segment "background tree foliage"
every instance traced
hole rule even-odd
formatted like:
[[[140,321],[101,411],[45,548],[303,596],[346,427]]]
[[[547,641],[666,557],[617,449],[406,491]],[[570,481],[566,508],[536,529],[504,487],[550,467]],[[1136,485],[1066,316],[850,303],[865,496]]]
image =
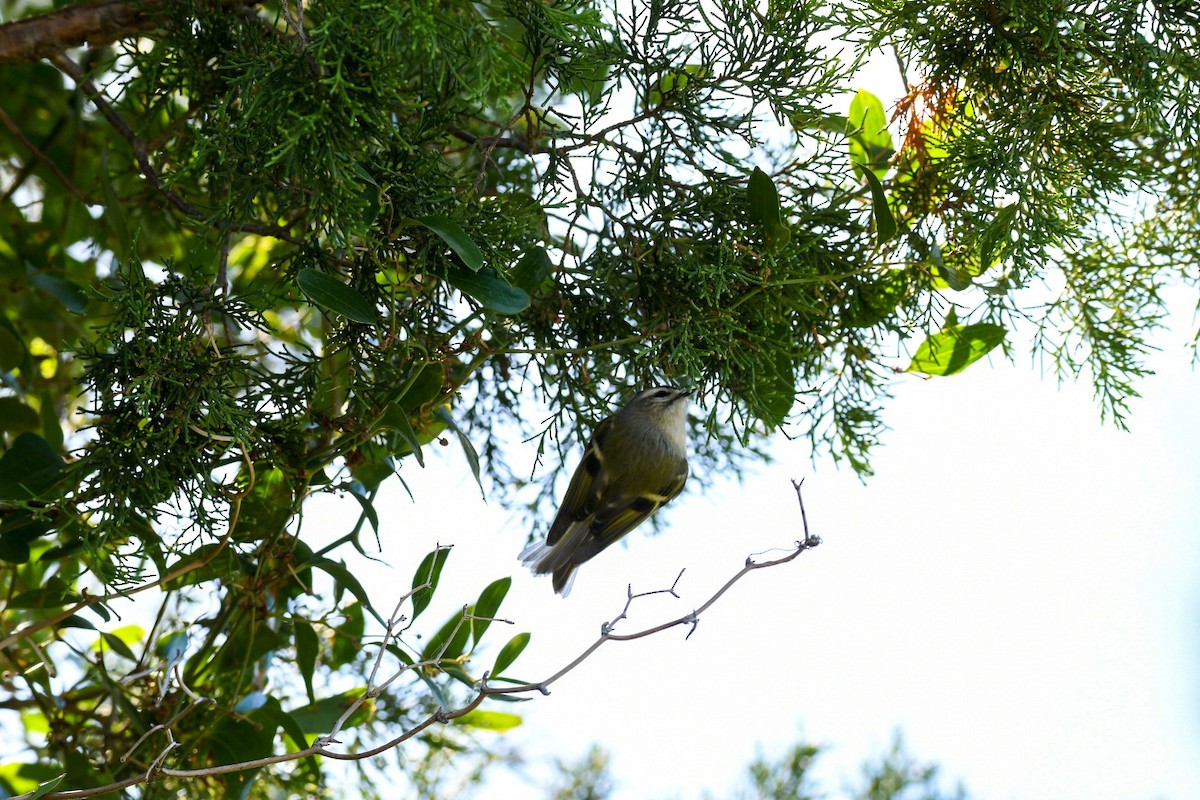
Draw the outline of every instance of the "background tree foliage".
[[[537,435],[547,462],[528,496],[549,492],[559,461],[612,406],[614,391],[664,381],[693,388],[705,414],[694,419],[695,474],[738,469],[772,431],[789,429],[868,474],[890,384],[900,371],[953,375],[1024,329],[1061,377],[1090,372],[1103,413],[1123,421],[1151,331],[1164,317],[1161,288],[1198,277],[1197,154],[1200,18],[1190,3],[1049,0],[674,2],[316,0],[303,6],[241,0],[156,0],[84,4],[2,1],[0,32],[0,429],[0,650],[5,701],[30,739],[30,756],[0,768],[0,782],[18,792],[65,773],[62,790],[154,777],[139,796],[324,791],[325,760],[308,757],[260,773],[212,768],[304,748],[335,729],[351,754],[409,730],[414,737],[390,754],[415,784],[436,780],[438,754],[474,748],[463,731],[520,721],[488,704],[451,726],[418,727],[439,709],[462,708],[484,669],[464,666],[505,596],[504,578],[467,600],[467,610],[415,639],[447,554],[430,552],[380,656],[388,609],[377,609],[343,559],[379,522],[371,498],[436,437],[458,439],[489,495],[528,484],[505,466],[506,442]],[[859,61],[878,48],[893,50],[912,87],[891,118],[868,91],[847,100]],[[334,543],[315,549],[301,523],[306,501],[320,492],[350,495],[362,513]],[[113,601],[138,595],[160,605],[152,628],[113,628]],[[491,660],[493,677],[509,668],[529,637],[517,636]],[[1057,299],[1030,307],[1021,290],[1046,283]],[[403,673],[385,686],[365,682],[376,664]],[[529,420],[530,397],[554,409],[548,420]]]
[[[815,800],[826,797],[844,797],[856,800],[969,800],[966,791],[960,785],[952,792],[943,789],[938,766],[920,763],[906,751],[901,737],[897,734],[890,752],[862,766],[860,787],[842,786],[836,796],[822,789],[809,773],[821,754],[823,748],[805,743],[792,744],[776,761],[760,755],[746,767],[743,784],[724,796],[734,800]],[[556,780],[547,796],[554,800],[600,800],[620,796],[609,773],[608,753],[594,744],[590,751],[573,764],[558,762]],[[718,796],[706,791],[704,800],[716,800]]]

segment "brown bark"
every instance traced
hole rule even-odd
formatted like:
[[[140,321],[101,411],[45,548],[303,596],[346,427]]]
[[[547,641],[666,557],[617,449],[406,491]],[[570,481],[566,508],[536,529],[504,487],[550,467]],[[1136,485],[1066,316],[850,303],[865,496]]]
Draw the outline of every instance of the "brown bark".
[[[61,53],[70,48],[84,46],[98,47],[152,28],[152,22],[144,9],[149,4],[126,2],[122,0],[102,0],[91,4],[70,6],[40,15],[16,20],[0,26],[0,64],[30,62]]]
[[[28,63],[60,54],[69,49],[83,46],[98,47],[154,29],[151,13],[163,0],[99,0],[92,3],[74,5],[0,25],[0,64]],[[260,0],[219,0],[226,7],[251,6]]]

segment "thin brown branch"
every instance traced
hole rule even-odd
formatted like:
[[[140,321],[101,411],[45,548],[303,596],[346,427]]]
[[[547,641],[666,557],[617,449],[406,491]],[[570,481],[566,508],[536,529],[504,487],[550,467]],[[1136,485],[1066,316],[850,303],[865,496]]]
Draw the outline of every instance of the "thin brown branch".
[[[165,186],[150,160],[146,144],[112,106],[107,97],[88,77],[80,65],[64,55],[58,53],[48,60],[70,77],[112,126],[128,143],[143,175],[170,204],[187,216],[214,224],[212,215],[194,206]],[[288,229],[279,226],[256,223],[233,223],[222,226],[227,229],[273,237],[297,245],[303,245],[302,241],[292,236]]]
[[[21,144],[29,150],[37,160],[45,164],[65,188],[82,203],[90,205],[95,204],[95,201],[88,199],[61,170],[55,162],[28,139],[4,109],[0,107],[0,121]]]
[[[496,148],[517,150],[523,153],[531,155],[548,151],[526,137],[478,136],[467,131],[457,126],[451,126],[448,130],[451,135],[467,144],[489,153]]]

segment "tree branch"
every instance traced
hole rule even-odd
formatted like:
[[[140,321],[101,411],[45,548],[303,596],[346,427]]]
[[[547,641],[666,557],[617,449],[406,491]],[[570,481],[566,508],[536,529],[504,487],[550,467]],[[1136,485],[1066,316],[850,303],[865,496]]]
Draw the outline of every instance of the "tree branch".
[[[0,64],[31,63],[60,54],[69,49],[84,46],[96,48],[155,29],[154,11],[165,4],[164,0],[142,0],[135,2],[120,0],[102,0],[94,3],[74,5],[0,25]],[[221,0],[221,5],[232,8],[257,4],[258,0]]]
[[[143,175],[170,204],[186,216],[212,223],[212,216],[192,204],[166,187],[149,157],[147,145],[113,107],[104,92],[89,79],[81,66],[66,56],[59,54],[50,58],[51,63],[71,78],[83,93],[97,108],[109,123],[129,144]],[[304,243],[292,235],[287,228],[261,223],[248,222],[227,224],[226,229],[273,237],[299,246]]]
[[[776,566],[793,561],[802,553],[819,545],[822,540],[809,532],[801,491],[801,482],[793,482],[800,508],[804,535],[785,556],[765,561],[755,561],[753,555],[747,558],[742,568],[695,610],[674,620],[629,634],[613,634],[613,627],[624,618],[633,600],[650,594],[669,593],[678,597],[675,591],[679,578],[667,589],[636,593],[629,589],[625,607],[615,618],[602,624],[600,637],[571,662],[544,681],[500,688],[488,686],[489,675],[485,672],[473,697],[462,706],[452,710],[439,708],[425,719],[383,744],[355,753],[337,753],[326,748],[337,741],[332,734],[318,737],[305,749],[241,762],[194,769],[164,769],[159,762],[174,747],[172,742],[146,772],[106,786],[42,794],[46,800],[81,800],[153,780],[160,776],[179,778],[199,778],[244,771],[318,755],[327,758],[344,761],[358,761],[376,756],[397,746],[436,724],[444,724],[470,713],[492,695],[538,692],[549,695],[548,686],[575,668],[607,641],[626,641],[645,637],[679,625],[691,625],[694,630],[700,614],[714,604],[734,584],[751,571]],[[375,680],[383,653],[396,627],[403,619],[399,614],[399,605],[429,584],[423,584],[404,594],[394,611],[372,671],[371,682]],[[427,666],[436,666],[445,648],[437,657],[405,666],[400,672]],[[380,687],[369,687],[354,707],[378,694]],[[32,800],[33,793],[16,796],[13,800]],[[351,714],[348,710],[337,723],[338,729]],[[471,616],[464,611],[463,620]]]

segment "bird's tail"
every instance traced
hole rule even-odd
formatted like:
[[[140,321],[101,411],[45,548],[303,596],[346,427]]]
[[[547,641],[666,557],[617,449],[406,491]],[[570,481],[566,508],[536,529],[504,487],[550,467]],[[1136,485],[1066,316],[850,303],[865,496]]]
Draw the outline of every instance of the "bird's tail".
[[[565,597],[569,594],[574,578],[576,568],[579,563],[574,557],[577,550],[587,537],[588,526],[576,523],[570,527],[557,542],[552,545],[543,540],[533,542],[522,551],[519,557],[521,562],[535,574],[553,574],[552,583],[554,591]]]

